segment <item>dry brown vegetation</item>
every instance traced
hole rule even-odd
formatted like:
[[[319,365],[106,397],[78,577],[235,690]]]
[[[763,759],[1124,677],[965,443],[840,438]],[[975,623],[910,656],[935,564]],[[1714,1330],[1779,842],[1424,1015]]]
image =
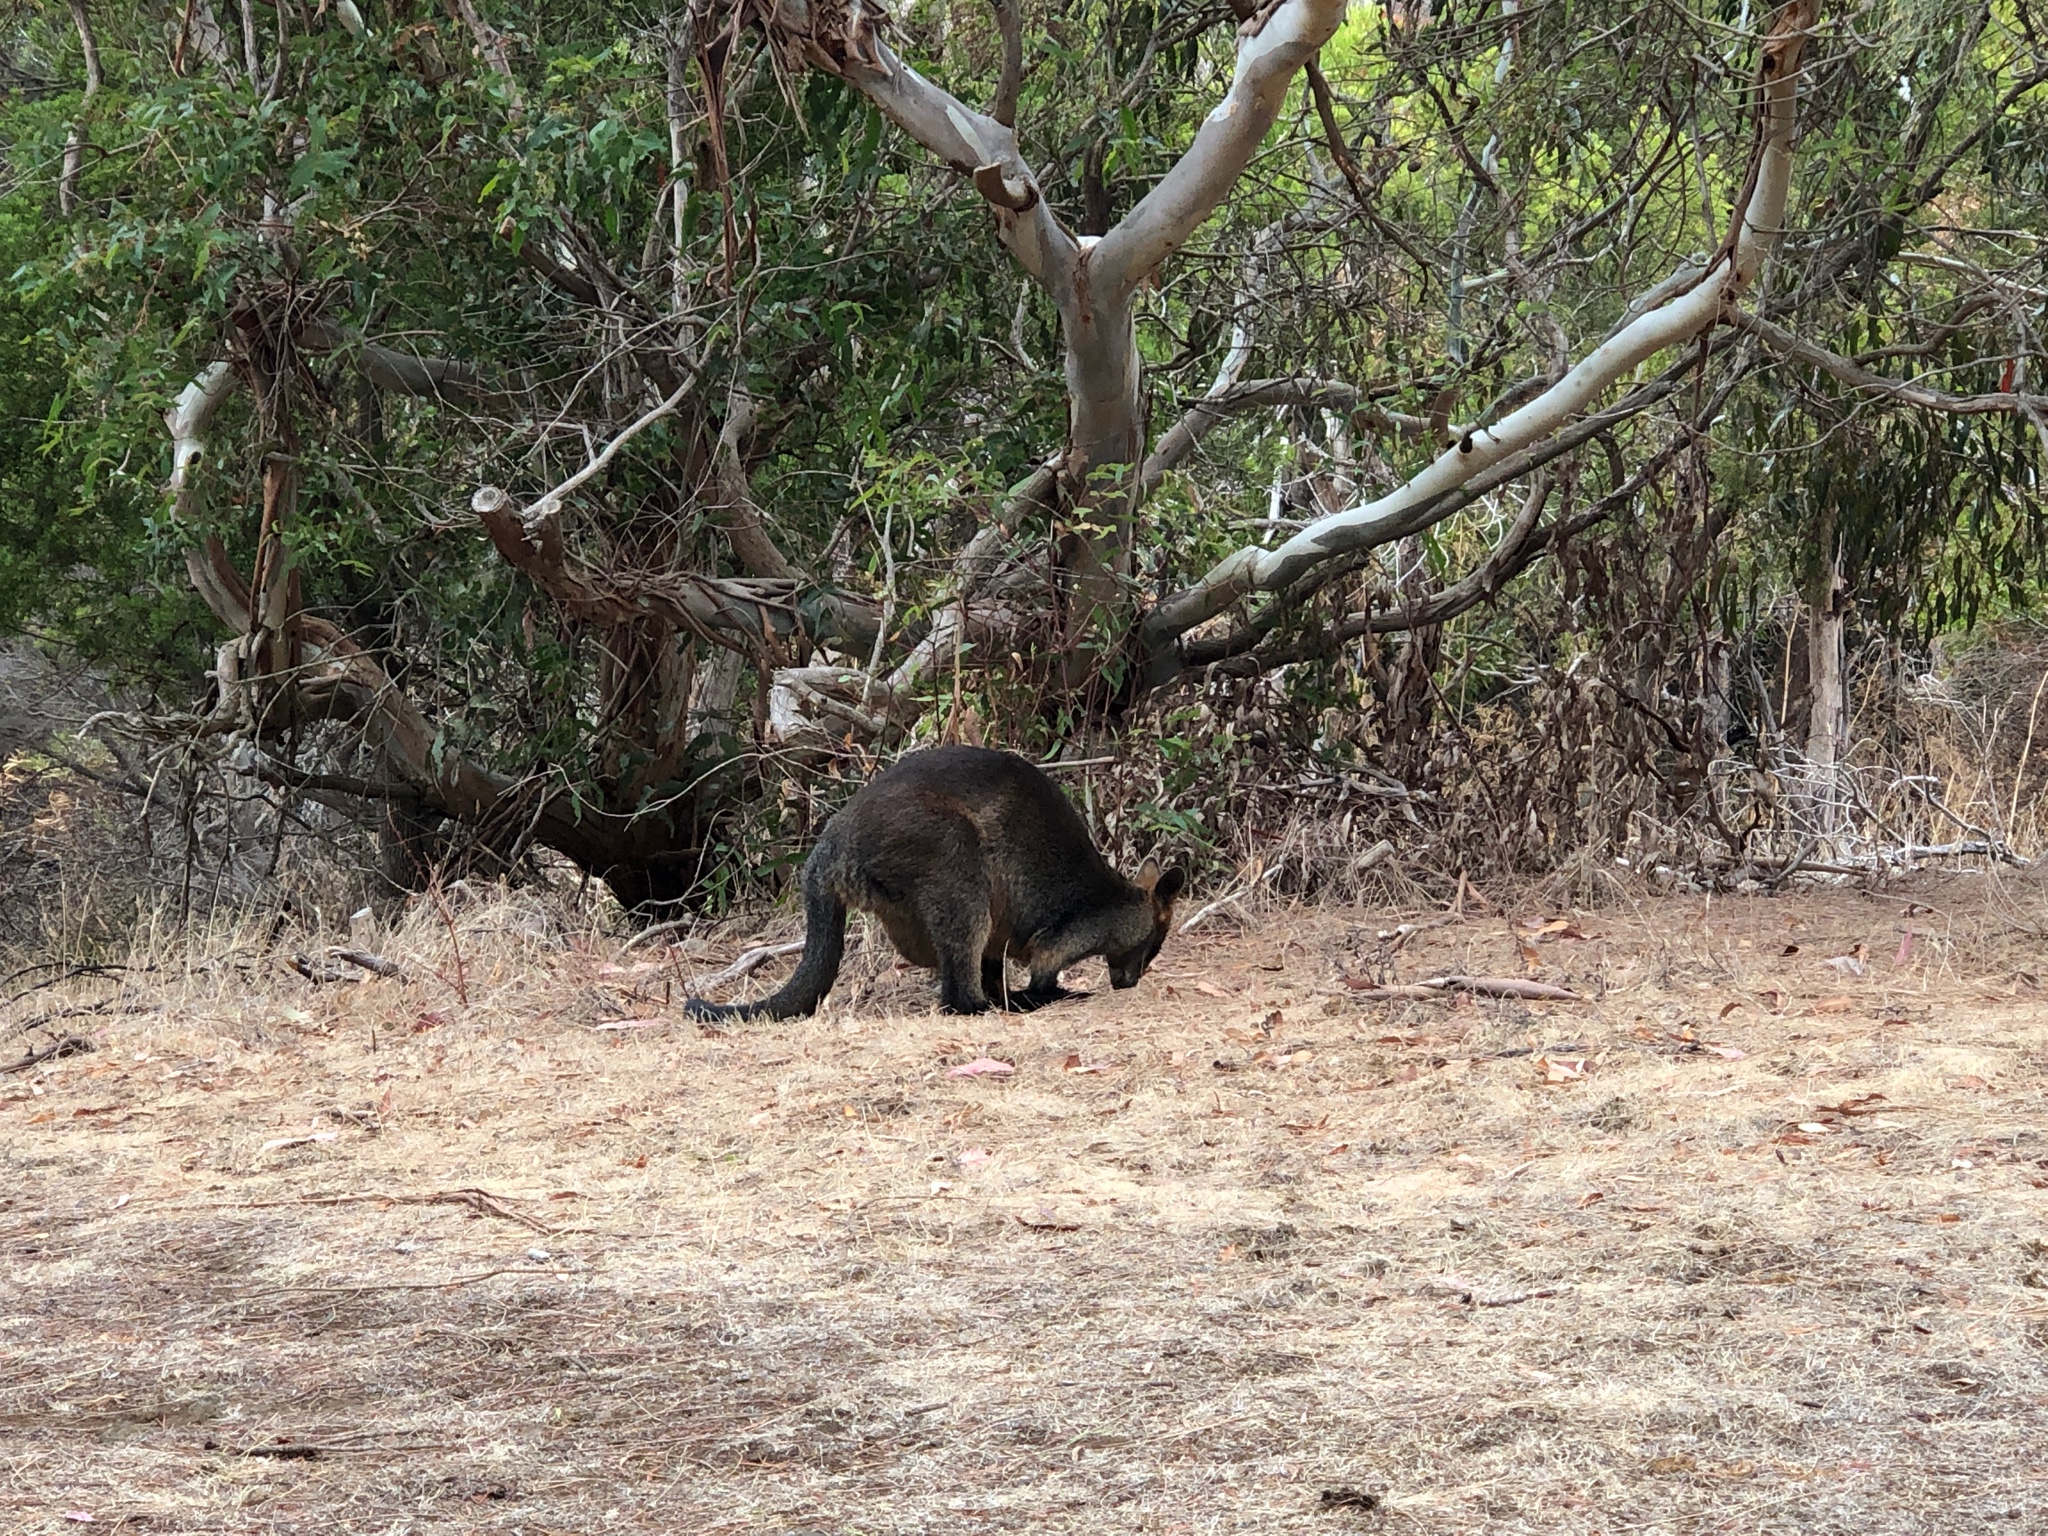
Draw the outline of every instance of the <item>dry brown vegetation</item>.
[[[868,945],[821,1017],[706,1034],[677,1018],[680,987],[753,937],[735,930],[649,960],[513,898],[442,915],[427,903],[377,942],[405,977],[313,985],[255,946],[190,964],[65,977],[9,1005],[6,1060],[74,1031],[93,1047],[0,1075],[0,1528],[27,1533],[117,1526],[164,1532],[1776,1531],[1932,1532],[2048,1530],[2048,1102],[2041,893],[1955,883],[1880,894],[1804,889],[1773,899],[1665,898],[1589,912],[1276,911],[1176,938],[1144,985],[1031,1016],[958,1019],[930,1013],[926,982]],[[1585,1003],[1359,1001],[1345,983],[1456,971],[1539,975],[1584,991]],[[948,1076],[983,1056],[1012,1064],[1009,1076]],[[1431,923],[1391,954],[1401,921]]]

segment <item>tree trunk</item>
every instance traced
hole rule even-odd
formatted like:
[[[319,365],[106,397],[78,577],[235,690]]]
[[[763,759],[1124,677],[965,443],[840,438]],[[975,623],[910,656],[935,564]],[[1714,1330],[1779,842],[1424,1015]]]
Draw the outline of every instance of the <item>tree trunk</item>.
[[[1845,646],[1847,600],[1838,552],[1823,569],[1809,605],[1808,634],[1809,704],[1806,755],[1808,761],[1811,826],[1820,839],[1825,856],[1832,856],[1838,839],[1847,829],[1847,793],[1843,780],[1848,730],[1848,685]]]

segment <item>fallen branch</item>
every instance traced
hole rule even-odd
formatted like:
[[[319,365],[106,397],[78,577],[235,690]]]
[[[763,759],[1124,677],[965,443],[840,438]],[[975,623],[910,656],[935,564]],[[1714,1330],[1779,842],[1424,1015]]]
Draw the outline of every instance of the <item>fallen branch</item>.
[[[800,939],[777,944],[759,946],[749,949],[726,967],[691,983],[691,991],[699,991],[742,979],[770,959],[802,951],[805,941]]]
[[[544,1235],[553,1235],[554,1229],[512,1208],[501,1198],[479,1188],[462,1188],[452,1190],[411,1193],[379,1191],[348,1192],[299,1196],[283,1200],[230,1203],[209,1207],[215,1209],[247,1209],[375,1203],[387,1205],[419,1205],[452,1204],[464,1205],[481,1215],[496,1216],[516,1223]],[[359,1287],[316,1288],[351,1290]]]
[[[1447,975],[1415,983],[1377,987],[1355,986],[1347,979],[1356,996],[1369,1000],[1392,999],[1433,1000],[1452,992],[1463,991],[1485,996],[1555,1001],[1581,1001],[1583,996],[1571,989],[1544,982],[1515,978],[1457,975]]]
[[[392,978],[403,975],[403,968],[396,962],[363,950],[343,947],[335,947],[328,950],[328,956],[372,973],[380,977]]]
[[[45,1060],[93,1051],[94,1047],[90,1041],[80,1036],[68,1035],[39,1051],[31,1052],[21,1060],[0,1065],[0,1073],[11,1073],[25,1070]]]

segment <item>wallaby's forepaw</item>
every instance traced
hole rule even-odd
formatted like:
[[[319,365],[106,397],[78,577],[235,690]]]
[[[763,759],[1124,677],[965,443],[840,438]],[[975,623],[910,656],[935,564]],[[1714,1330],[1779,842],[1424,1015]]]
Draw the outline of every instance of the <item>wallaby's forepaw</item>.
[[[940,1012],[958,1015],[968,1015],[981,1014],[990,1011],[993,1005],[985,999],[963,999],[941,1000]]]
[[[1089,992],[1054,985],[1045,989],[1033,989],[1010,994],[1007,1001],[1008,1010],[1015,1012],[1030,1012],[1054,1003],[1089,997]]]

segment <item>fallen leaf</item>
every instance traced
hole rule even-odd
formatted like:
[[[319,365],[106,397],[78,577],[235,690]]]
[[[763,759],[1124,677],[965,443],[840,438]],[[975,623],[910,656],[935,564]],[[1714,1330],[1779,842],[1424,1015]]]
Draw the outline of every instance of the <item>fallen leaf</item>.
[[[1595,1190],[1580,1198],[1577,1204],[1578,1208],[1583,1209],[1602,1201],[1606,1198],[1603,1192]]]
[[[93,1523],[95,1519],[94,1515],[87,1511],[81,1510],[73,1510],[64,1512],[63,1519],[80,1523]]]
[[[981,1057],[949,1069],[946,1074],[949,1078],[964,1078],[988,1075],[1007,1076],[1016,1071],[1013,1064],[988,1057]]]
[[[1749,1477],[1755,1470],[1755,1462],[1745,1459],[1727,1465],[1715,1471],[1713,1475],[1732,1479]]]
[[[1205,980],[1195,982],[1195,990],[1203,995],[1222,1000],[1233,1000],[1234,994]]]
[[[597,1031],[623,1031],[655,1028],[663,1026],[667,1021],[660,1018],[634,1018],[601,1022],[591,1027]]]
[[[1854,1004],[1852,999],[1843,994],[1822,999],[1814,1004],[1814,1013],[1823,1015],[1846,1014],[1853,1010]]]
[[[1781,957],[1789,957],[1794,956],[1800,953],[1800,945],[1788,943],[1781,950]]]
[[[1721,1008],[1718,1018],[1726,1019],[1731,1013],[1744,1006],[1740,1000],[1728,1002]]]
[[[973,1147],[964,1150],[956,1155],[955,1161],[958,1166],[966,1167],[973,1166],[989,1161],[993,1155],[986,1149],[981,1147]]]
[[[1861,976],[1866,974],[1868,968],[1863,957],[1865,947],[1859,943],[1852,952],[1827,958],[1817,963],[1837,970],[1842,975]]]
[[[1895,966],[1905,966],[1910,960],[1915,932],[1910,929],[1902,930],[1900,942],[1894,959]]]
[[[1887,1103],[1885,1094],[1873,1092],[1847,1099],[1838,1104],[1815,1106],[1820,1114],[1846,1117],[1879,1113],[1877,1106]]]
[[[1990,1084],[1985,1078],[1972,1074],[1966,1074],[1953,1080],[1951,1086],[1955,1088],[1967,1091],[1980,1091],[1988,1088]]]
[[[1796,1128],[1800,1131],[1815,1135],[1827,1133],[1828,1128],[1824,1123],[1816,1122],[1800,1122]]]
[[[1648,1465],[1648,1471],[1654,1475],[1672,1475],[1696,1470],[1697,1462],[1693,1455],[1685,1453],[1654,1458]]]
[[[1547,1085],[1565,1084],[1581,1080],[1587,1075],[1589,1061],[1585,1058],[1554,1058],[1540,1055],[1535,1061],[1543,1074],[1543,1082]]]
[[[1746,1059],[1746,1052],[1738,1047],[1720,1044],[1704,1043],[1701,1048],[1705,1051],[1729,1060],[1739,1060]]]

